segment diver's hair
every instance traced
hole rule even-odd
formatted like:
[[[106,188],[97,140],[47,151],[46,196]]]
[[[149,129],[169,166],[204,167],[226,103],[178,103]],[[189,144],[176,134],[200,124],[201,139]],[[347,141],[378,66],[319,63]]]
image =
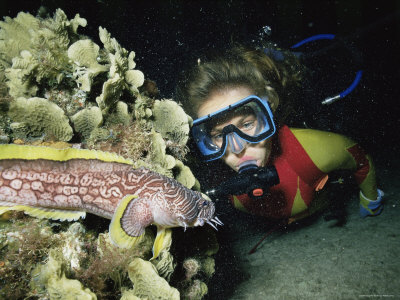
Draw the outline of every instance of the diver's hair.
[[[265,54],[262,49],[251,48],[240,45],[235,45],[227,51],[214,55],[210,58],[200,58],[195,66],[191,68],[183,74],[182,78],[178,83],[175,96],[177,101],[181,103],[188,114],[194,118],[197,118],[197,113],[200,106],[215,92],[228,90],[232,88],[243,87],[248,88],[254,93],[261,98],[267,96],[274,113],[275,119],[278,125],[283,124],[291,108],[290,101],[288,101],[293,99],[295,87],[299,84],[301,67],[296,58],[288,53],[284,54],[285,59],[281,61],[277,61]]]

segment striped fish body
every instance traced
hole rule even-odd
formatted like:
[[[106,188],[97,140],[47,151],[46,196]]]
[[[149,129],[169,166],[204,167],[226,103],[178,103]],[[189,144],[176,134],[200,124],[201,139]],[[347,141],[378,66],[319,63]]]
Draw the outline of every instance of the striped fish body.
[[[184,227],[201,225],[213,219],[215,210],[213,203],[202,198],[201,194],[185,187],[175,180],[143,168],[135,169],[122,158],[101,152],[75,149],[58,150],[45,147],[6,145],[0,145],[0,214],[10,210],[22,210],[33,216],[72,220],[84,216],[86,211],[112,220],[110,226],[110,236],[116,245],[126,248],[133,246],[143,234],[145,228],[151,224],[156,225],[160,233],[167,228],[180,226]],[[47,155],[53,159],[46,159]]]

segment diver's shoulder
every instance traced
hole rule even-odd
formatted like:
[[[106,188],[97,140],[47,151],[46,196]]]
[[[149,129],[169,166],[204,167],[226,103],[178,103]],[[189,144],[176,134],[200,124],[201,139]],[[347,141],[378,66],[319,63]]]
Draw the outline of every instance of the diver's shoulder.
[[[343,143],[347,145],[355,142],[343,135],[337,133],[315,129],[303,128],[295,128],[289,127],[289,129],[296,138],[302,145],[304,141],[305,142],[310,142],[312,141],[322,143],[327,143],[331,144],[332,142],[341,144]]]
[[[336,133],[333,133],[329,131],[325,131],[316,129],[305,128],[289,127],[288,128],[292,134],[293,134],[297,137],[298,136],[327,136],[336,135]]]

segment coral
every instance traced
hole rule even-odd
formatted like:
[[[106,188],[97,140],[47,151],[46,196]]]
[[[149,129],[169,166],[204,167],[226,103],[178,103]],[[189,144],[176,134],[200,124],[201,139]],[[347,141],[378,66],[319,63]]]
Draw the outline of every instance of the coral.
[[[196,275],[197,275],[200,270],[201,266],[200,261],[194,258],[189,258],[185,260],[182,265],[185,271],[185,274],[186,280],[190,280],[191,279]]]
[[[87,93],[81,90],[74,88],[70,90],[64,89],[53,88],[48,90],[44,93],[44,97],[51,102],[53,102],[59,106],[65,113],[69,117],[73,115],[87,106]]]
[[[129,271],[129,277],[133,283],[133,295],[142,298],[165,300],[180,299],[180,295],[177,289],[171,287],[165,279],[159,276],[155,267],[152,263],[139,258],[135,258],[129,265],[128,269]]]
[[[32,45],[30,30],[35,31],[39,29],[40,23],[38,19],[27,13],[21,12],[13,19],[9,17],[5,17],[4,21],[0,21],[0,28],[3,30],[0,30],[0,61],[1,65],[0,69],[3,70],[11,66],[12,60],[13,58],[18,56],[22,50],[30,49]]]
[[[2,215],[2,220],[8,219],[8,223],[0,222],[0,254],[2,265],[0,269],[0,275],[2,279],[0,293],[0,299],[22,299],[28,295],[45,298],[50,294],[56,298],[57,293],[61,292],[58,285],[65,284],[65,289],[72,284],[81,291],[79,282],[69,280],[77,280],[82,283],[98,296],[115,300],[121,289],[132,287],[128,275],[128,265],[136,257],[149,257],[155,236],[149,228],[139,247],[132,250],[122,250],[112,245],[106,234],[101,234],[97,237],[92,232],[88,232],[80,222],[68,223],[52,223],[34,218],[26,217],[21,213],[10,212],[7,216]]]
[[[94,244],[91,243],[87,244],[87,255],[81,260],[82,268],[75,270],[74,276],[96,293],[99,296],[110,296],[115,293],[115,289],[119,291],[123,286],[127,286],[129,284],[128,273],[128,265],[135,257],[142,257],[149,254],[154,240],[154,236],[151,231],[147,228],[145,236],[140,245],[134,249],[121,249],[113,245],[110,240],[108,234],[100,234]],[[113,290],[106,284],[111,280],[113,283]]]
[[[199,183],[184,162],[188,149],[186,145],[192,120],[173,99],[155,100],[159,95],[156,83],[145,79],[143,73],[136,69],[135,52],[125,50],[105,28],[99,27],[100,44],[78,33],[79,27],[85,27],[87,22],[77,14],[73,19],[69,19],[61,9],[57,9],[53,17],[37,17],[21,12],[14,18],[6,17],[0,24],[0,143],[13,143],[50,146],[60,149],[71,147],[88,148],[116,153],[132,161],[134,169],[143,166],[156,172],[176,179],[188,188],[200,190]],[[17,299],[29,297],[58,298],[72,286],[76,297],[96,297],[115,299],[121,295],[123,299],[153,298],[162,299],[179,299],[179,292],[167,283],[171,278],[190,299],[200,299],[206,292],[205,282],[209,279],[214,271],[214,261],[211,256],[218,250],[214,232],[203,230],[195,235],[174,235],[173,247],[170,252],[171,238],[164,241],[170,244],[150,263],[137,258],[149,259],[154,236],[148,228],[141,245],[134,252],[115,248],[98,227],[92,232],[80,223],[48,223],[25,217],[21,223],[18,218],[22,215],[7,213],[0,217],[9,222],[4,231],[0,228],[0,254],[5,264],[0,269],[0,277],[7,287],[0,289],[0,298],[4,295]],[[176,273],[183,270],[182,264],[189,256],[200,264],[200,270],[188,279],[182,274],[182,283],[176,281]],[[34,269],[41,271],[45,276],[37,277]],[[128,290],[132,285],[129,276],[135,284],[133,290]],[[43,264],[46,260],[54,265]],[[31,281],[31,273],[35,275]]]
[[[212,256],[217,252],[219,248],[215,233],[209,228],[202,228],[202,230],[196,231],[196,236],[190,235],[182,240],[179,232],[174,232],[174,241],[179,241],[179,251],[184,253],[176,253],[177,266],[174,278],[176,281],[175,285],[176,285],[181,293],[182,299],[202,299],[207,292],[207,284],[215,271],[215,261]]]
[[[103,121],[103,117],[101,111],[98,107],[93,106],[93,107],[83,109],[71,117],[75,131],[79,132],[82,136],[85,139],[89,138],[93,130],[97,128],[101,125]]]
[[[185,166],[180,160],[176,159],[176,164],[174,169],[176,173],[175,179],[179,182],[186,186],[186,187],[191,188],[195,187],[196,183],[196,179],[189,167]]]
[[[63,240],[63,245],[61,246],[61,250],[65,261],[69,264],[69,268],[76,270],[80,269],[80,262],[85,254],[83,250],[84,244],[83,237],[86,231],[82,224],[76,222],[71,224],[67,231],[61,235],[61,240]]]
[[[52,19],[48,18],[42,20],[25,13],[19,13],[17,17],[13,19],[6,17],[5,21],[0,23],[0,37],[3,37],[0,46],[0,56],[2,59],[2,65],[5,70],[8,81],[7,83],[10,89],[9,94],[14,97],[31,97],[36,95],[40,85],[44,83],[52,85],[60,84],[71,69],[67,52],[71,40],[78,39],[77,28],[80,26],[86,26],[86,20],[81,18],[77,14],[73,20],[68,20],[64,12],[59,8]]]
[[[10,132],[9,128],[10,120],[7,114],[12,97],[11,98],[8,94],[8,89],[6,85],[5,80],[4,73],[0,71],[0,144],[4,143],[8,143],[10,140],[9,136],[8,136]]]
[[[80,110],[94,104],[87,101],[90,97],[95,98],[90,93],[94,84],[103,86],[101,95],[97,97],[97,102],[104,116],[110,113],[111,115],[106,119],[110,122],[127,124],[131,118],[128,113],[128,107],[122,100],[132,102],[139,94],[138,88],[144,83],[144,76],[141,71],[135,70],[134,53],[123,48],[118,43],[104,28],[99,27],[99,35],[106,48],[102,49],[90,39],[80,37],[77,32],[78,26],[86,26],[86,20],[76,15],[74,19],[68,20],[64,12],[58,8],[53,18],[40,19],[25,13],[21,13],[13,19],[7,17],[4,22],[0,22],[0,37],[4,38],[0,43],[0,55],[2,66],[7,79],[6,83],[9,89],[9,94],[15,98],[22,97],[28,98],[36,96],[44,97],[61,107],[67,116],[72,116]],[[97,80],[97,76],[102,73],[106,74]],[[90,135],[85,131],[84,135],[86,139]],[[14,124],[16,129],[24,130]]]
[[[201,264],[202,266],[201,270],[209,280],[213,275],[215,272],[215,262],[214,258],[210,257],[207,257],[203,259]]]
[[[30,77],[37,65],[32,54],[28,50],[24,50],[20,52],[20,57],[15,57],[13,60],[12,68],[6,69],[5,73],[8,79],[7,84],[9,88],[9,94],[13,97],[30,97],[35,95],[39,88]]]
[[[84,40],[80,40],[71,45],[68,49],[68,56],[76,65],[74,73],[77,82],[80,89],[86,92],[90,92],[93,78],[100,73],[105,72],[109,69],[107,67],[98,63],[97,59],[99,55],[99,51],[100,47],[92,41],[88,39]]]
[[[106,112],[109,108],[114,106],[120,99],[124,90],[129,91],[133,96],[139,93],[138,87],[140,87],[144,81],[144,74],[138,70],[133,70],[136,65],[134,61],[135,54],[132,50],[128,55],[128,51],[119,45],[115,38],[111,38],[111,36],[106,29],[99,27],[99,33],[100,39],[103,43],[106,51],[107,51],[110,62],[109,78],[103,85],[102,94],[95,99],[101,109]]]
[[[161,134],[156,132],[153,130],[151,133],[152,148],[151,149],[151,160],[153,163],[160,164],[164,169],[168,170],[172,169],[175,166],[176,162],[175,158],[173,156],[166,154],[166,149],[165,140],[163,139]]]
[[[143,125],[147,125],[148,120],[153,114],[152,110],[150,109],[152,108],[154,104],[154,100],[143,95],[139,95],[135,101],[134,108],[134,114],[136,119]]]
[[[200,274],[206,277],[206,279],[210,279],[215,272],[215,261],[212,257],[208,256],[203,257],[205,258],[195,258],[193,257],[185,259],[182,264],[185,274],[185,278],[186,280],[190,280],[196,277]]]
[[[164,139],[174,144],[181,146],[185,146],[187,142],[188,138],[189,130],[189,118],[182,108],[175,102],[171,100],[161,100],[163,101],[156,100],[152,109],[154,121],[153,122],[154,129],[161,134]]]
[[[186,289],[182,295],[182,299],[193,300],[199,300],[203,298],[208,292],[208,290],[207,285],[203,282],[199,280],[194,280],[192,284]]]
[[[188,140],[189,132],[189,125],[191,122],[191,118],[183,111],[182,107],[172,100],[156,100],[152,110],[152,119],[153,128],[162,135],[169,153],[182,160],[188,151],[186,144]]]
[[[72,138],[73,132],[68,119],[61,108],[45,99],[35,97],[30,99],[18,98],[11,102],[8,114],[13,121],[11,125],[15,137],[26,138],[44,136],[45,140],[68,141]]]
[[[0,299],[17,299],[22,298],[29,293],[30,289],[29,284],[31,277],[31,273],[37,262],[46,259],[49,248],[58,246],[62,243],[56,236],[52,234],[51,229],[45,226],[46,222],[41,220],[25,217],[20,213],[13,213],[7,217],[11,220],[4,229],[0,229],[0,239],[1,243],[0,252],[0,256],[4,264],[0,269],[0,275],[2,288],[0,290]]]
[[[151,149],[151,135],[146,131],[136,122],[131,122],[127,125],[119,124],[111,124],[106,128],[100,128],[93,130],[87,143],[89,148],[99,150],[117,153],[122,156],[129,158],[136,162],[147,155]]]
[[[128,111],[128,106],[125,102],[119,101],[118,101],[115,106],[114,110],[108,115],[107,120],[107,124],[119,124],[128,125],[132,118]]]
[[[34,290],[36,290],[38,294],[47,295],[52,299],[89,299],[87,300],[97,299],[96,295],[87,288],[84,288],[78,280],[70,279],[66,278],[65,274],[63,271],[63,260],[55,250],[50,250],[49,257],[47,263],[43,265],[39,265],[33,272],[31,284]]]
[[[139,297],[135,296],[133,290],[124,290],[122,293],[122,295],[120,299],[121,300],[142,300]]]
[[[64,273],[61,277],[55,276],[50,278],[47,283],[47,291],[49,295],[50,299],[58,299],[73,300],[77,299],[88,300],[93,300],[97,299],[97,296],[87,288],[84,288],[80,282],[76,280],[67,279]]]
[[[168,281],[170,281],[172,275],[175,269],[176,265],[173,255],[168,251],[162,251],[159,256],[156,260],[152,260],[153,265],[155,266],[157,270],[159,275],[164,278]]]

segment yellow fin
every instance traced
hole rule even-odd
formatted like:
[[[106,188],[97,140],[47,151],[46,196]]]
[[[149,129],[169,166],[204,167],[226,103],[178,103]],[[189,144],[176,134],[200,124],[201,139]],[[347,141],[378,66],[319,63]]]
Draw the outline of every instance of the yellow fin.
[[[32,160],[41,159],[59,161],[67,161],[73,159],[95,159],[106,162],[114,162],[132,165],[133,161],[125,158],[114,153],[100,151],[94,150],[70,148],[58,149],[50,147],[42,146],[16,145],[17,144],[0,144],[0,160],[5,159],[21,159]]]
[[[156,259],[160,254],[163,250],[165,250],[169,251],[171,245],[172,239],[172,230],[169,228],[164,228],[157,226],[157,234],[153,247],[153,256],[150,260]]]
[[[55,209],[49,208],[44,208],[34,207],[23,205],[17,205],[13,206],[0,206],[0,215],[1,215],[9,211],[23,211],[24,213],[33,217],[65,221],[75,221],[81,218],[85,218],[86,212],[82,211],[66,210]]]
[[[121,248],[127,249],[131,248],[142,240],[144,233],[138,236],[134,236],[129,234],[123,227],[121,220],[124,215],[124,213],[128,206],[133,201],[139,197],[136,195],[126,195],[121,201],[118,205],[116,210],[113,216],[110,224],[109,229],[110,238],[113,244]],[[144,232],[144,227],[142,231]]]

